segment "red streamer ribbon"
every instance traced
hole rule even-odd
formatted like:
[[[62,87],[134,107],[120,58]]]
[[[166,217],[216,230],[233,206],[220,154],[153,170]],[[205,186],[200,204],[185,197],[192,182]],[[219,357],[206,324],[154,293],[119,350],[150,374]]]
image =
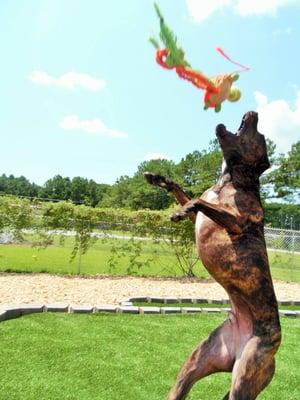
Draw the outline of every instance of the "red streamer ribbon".
[[[233,64],[238,66],[241,67],[241,70],[235,71],[237,73],[246,71],[251,69],[249,67],[245,66],[234,61],[227,55],[221,47],[219,47],[215,49],[225,58]]]

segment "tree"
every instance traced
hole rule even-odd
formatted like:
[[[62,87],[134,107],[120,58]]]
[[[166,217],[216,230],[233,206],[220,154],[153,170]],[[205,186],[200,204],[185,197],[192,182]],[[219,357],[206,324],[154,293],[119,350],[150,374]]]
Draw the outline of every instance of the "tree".
[[[268,198],[273,197],[273,186],[271,183],[271,175],[270,171],[272,171],[272,169],[276,164],[278,160],[278,156],[276,156],[276,145],[271,139],[267,138],[266,140],[268,157],[271,167],[271,169],[269,169],[260,177],[261,191],[260,191],[262,199],[265,202]]]
[[[293,144],[291,149],[286,156],[281,156],[279,160],[279,167],[274,173],[274,189],[278,196],[284,198],[288,200],[292,200],[296,196],[300,200],[300,141],[296,142],[298,143]]]
[[[38,185],[29,182],[29,180],[23,176],[17,177],[13,175],[9,175],[8,178],[4,173],[0,178],[0,193],[5,194],[9,194],[19,196],[37,197],[39,188]]]
[[[71,193],[70,198],[74,203],[81,204],[87,204],[89,203],[88,192],[89,181],[85,178],[79,177],[74,177],[71,182]]]
[[[104,196],[109,190],[111,186],[112,185],[106,184],[97,184],[97,205],[101,202]]]
[[[104,195],[110,186],[111,185],[104,184],[100,184],[96,183],[93,179],[88,181],[87,190],[85,203],[86,205],[90,205],[93,207],[97,206],[98,204],[102,199]]]
[[[129,207],[135,210],[144,208],[155,210],[167,208],[172,204],[174,200],[168,194],[165,190],[149,185],[144,178],[144,172],[149,171],[158,174],[163,175],[176,180],[175,171],[175,162],[164,159],[158,159],[156,160],[143,161],[138,167],[137,171],[131,181],[131,189],[132,193],[129,202]]]
[[[70,178],[57,175],[55,177],[46,181],[45,185],[40,189],[39,193],[39,197],[44,198],[59,200],[70,200],[75,203],[89,205],[95,207],[103,197],[104,193],[109,189],[109,185],[96,183],[95,181],[80,177],[75,177],[71,180]]]
[[[277,228],[290,229],[292,228],[298,230],[300,229],[300,208],[298,204],[273,203],[264,203],[265,215],[265,224]]]
[[[267,137],[266,141],[268,157],[270,162],[271,166],[276,163],[277,158],[276,155],[276,146],[275,142],[268,138]]]
[[[276,169],[268,174],[264,178],[264,182],[270,185],[274,194],[270,195],[270,197],[276,197],[291,202],[295,201],[300,200],[300,141],[299,141],[292,145],[291,150],[285,155],[281,153],[275,162]]]
[[[71,192],[71,181],[69,178],[65,178],[60,175],[56,175],[51,179],[47,180],[45,184],[41,190],[39,192],[39,197],[44,198],[59,200],[67,200],[70,198]]]
[[[110,188],[106,192],[102,200],[98,205],[102,207],[113,207],[120,208],[124,207],[134,210],[149,208],[147,209],[163,209],[168,207],[174,201],[167,193],[167,192],[159,188],[153,187],[148,184],[145,179],[143,173],[149,171],[173,178],[175,177],[175,164],[171,161],[165,159],[161,160],[157,160],[143,161],[138,167],[137,171],[132,178],[127,176],[123,176]]]
[[[102,200],[97,205],[103,207],[124,208],[128,207],[127,201],[130,195],[130,178],[127,176],[121,176],[116,182],[116,183],[109,188],[107,190],[104,194]]]
[[[206,190],[217,182],[221,172],[222,154],[216,141],[212,141],[207,152],[206,150],[200,151],[195,151],[186,155],[180,162],[177,167],[177,173],[181,179],[181,183],[185,189],[195,197],[201,195]]]

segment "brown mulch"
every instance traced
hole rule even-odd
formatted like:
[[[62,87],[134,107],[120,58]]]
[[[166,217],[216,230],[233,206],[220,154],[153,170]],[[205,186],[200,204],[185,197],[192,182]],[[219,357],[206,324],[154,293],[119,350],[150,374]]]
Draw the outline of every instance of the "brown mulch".
[[[228,297],[226,293],[220,285],[213,281],[205,282],[199,280],[126,277],[74,277],[45,274],[22,274],[0,273],[0,304],[41,303],[45,304],[56,303],[81,304],[97,305],[106,304],[117,304],[121,301],[131,297],[143,297],[145,296],[154,297],[197,298],[216,299],[227,299]],[[285,301],[300,300],[300,284],[275,281],[274,283],[277,299],[281,301]]]

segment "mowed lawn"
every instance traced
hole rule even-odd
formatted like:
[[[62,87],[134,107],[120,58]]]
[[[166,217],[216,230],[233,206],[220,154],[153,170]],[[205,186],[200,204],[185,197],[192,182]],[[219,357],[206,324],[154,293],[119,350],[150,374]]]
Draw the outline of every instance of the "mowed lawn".
[[[90,248],[86,254],[81,257],[80,269],[81,273],[90,275],[101,274],[124,275],[133,274],[141,276],[183,276],[181,272],[174,254],[167,246],[161,243],[156,244],[150,241],[146,241],[142,243],[142,252],[137,261],[141,262],[141,267],[133,267],[130,259],[131,255],[128,251],[121,252],[119,257],[115,257],[115,265],[112,269],[108,263],[112,255],[111,248],[115,245],[124,244],[125,240],[113,239],[103,241],[99,240]],[[44,249],[33,248],[29,242],[22,244],[9,244],[0,246],[0,271],[23,272],[43,272],[69,274],[76,274],[78,266],[78,257],[73,262],[69,262],[74,242],[74,238],[66,236],[64,246],[60,245],[57,237],[54,244]],[[194,269],[197,276],[205,278],[209,276],[207,272],[199,261]]]
[[[111,249],[112,245],[119,241],[118,239],[111,239],[104,242],[98,240],[81,259],[80,268],[80,272],[87,275],[102,274],[123,275],[134,274],[140,276],[172,276],[179,277],[183,275],[173,252],[166,245],[149,242],[143,242],[141,255],[137,260],[141,263],[139,267],[132,267],[130,259],[130,254],[125,252],[119,257],[115,259],[116,263],[113,268],[110,267],[109,260],[112,254]],[[70,257],[73,246],[74,238],[66,238],[64,246],[59,245],[58,239],[52,245],[45,249],[38,250],[32,247],[30,243],[2,245],[0,247],[0,271],[17,272],[43,272],[65,274],[76,274],[78,269],[78,258],[70,263]],[[281,253],[269,252],[269,256],[273,279],[300,282],[300,255],[288,253]],[[206,278],[209,276],[202,264],[198,262],[194,270],[197,277]]]
[[[224,315],[211,314],[193,315],[124,315],[116,314],[96,315],[52,314],[36,314],[0,323],[0,400],[160,400],[165,398],[167,393],[174,382],[179,368],[193,348],[224,320]],[[283,340],[277,358],[276,374],[269,387],[259,396],[259,400],[296,400],[300,399],[299,376],[299,347],[300,319],[282,318]],[[230,388],[231,374],[216,374],[202,380],[195,385],[187,399],[191,400],[207,400],[222,399]]]

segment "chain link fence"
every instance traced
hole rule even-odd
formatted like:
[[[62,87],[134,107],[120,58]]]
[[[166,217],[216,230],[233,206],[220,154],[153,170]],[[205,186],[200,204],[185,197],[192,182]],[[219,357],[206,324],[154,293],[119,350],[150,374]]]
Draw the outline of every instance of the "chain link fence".
[[[298,230],[265,227],[265,237],[272,271],[276,270],[285,280],[298,281],[300,280],[300,231]]]
[[[265,227],[265,237],[268,250],[278,252],[285,252],[296,253],[300,254],[300,231],[294,230],[281,229],[277,228]]]
[[[265,237],[272,274],[274,279],[300,282],[300,230],[274,228],[265,226]],[[97,249],[103,251],[101,247],[101,240],[107,239],[106,245],[114,245],[115,240],[123,242],[124,241],[129,242],[129,245],[133,245],[133,242],[144,242],[146,247],[145,251],[148,256],[151,252],[155,252],[155,256],[158,264],[162,264],[164,260],[169,257],[170,249],[166,250],[169,240],[165,226],[160,228],[157,237],[154,241],[151,235],[151,229],[146,236],[133,235],[133,224],[116,223],[112,225],[110,221],[99,221],[93,228],[92,237],[99,240],[98,244],[92,245],[93,250]],[[75,236],[76,232],[71,230],[69,231],[56,230],[54,231],[48,231],[47,234],[52,235],[58,238],[63,236],[70,237],[70,241]],[[16,240],[10,232],[2,232],[0,235],[0,244],[13,244]],[[77,272],[81,272],[81,254],[79,253]],[[29,235],[34,235],[35,231],[30,229],[23,232]],[[195,252],[191,256],[195,260],[198,258]],[[65,262],[68,265],[69,254],[67,254]],[[172,268],[170,268],[170,275],[172,275]],[[6,260],[2,256],[3,262]],[[175,239],[172,243],[176,243]]]

